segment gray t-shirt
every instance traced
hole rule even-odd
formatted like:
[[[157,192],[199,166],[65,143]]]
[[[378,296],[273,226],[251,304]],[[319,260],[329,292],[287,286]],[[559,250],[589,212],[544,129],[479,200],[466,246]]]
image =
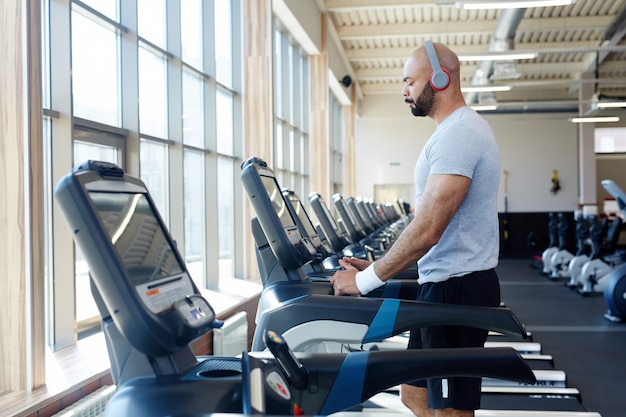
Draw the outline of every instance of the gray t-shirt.
[[[462,276],[472,272],[494,268],[497,264],[499,253],[499,226],[497,210],[497,198],[500,175],[500,155],[494,135],[489,124],[472,109],[466,106],[458,109],[441,122],[422,150],[416,164],[414,173],[416,190],[415,205],[418,209],[429,174],[456,174],[471,178],[471,183],[467,195],[437,244],[433,247],[418,261],[419,283],[444,281],[451,277]]]

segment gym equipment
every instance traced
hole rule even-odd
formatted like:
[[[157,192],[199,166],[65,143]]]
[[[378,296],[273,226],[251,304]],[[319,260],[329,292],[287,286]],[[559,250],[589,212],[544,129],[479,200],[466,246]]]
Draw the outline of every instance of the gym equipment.
[[[273,172],[262,159],[252,158],[242,164],[241,181],[256,213],[251,222],[262,281],[264,286],[257,312],[257,325],[253,340],[252,350],[265,350],[262,335],[267,328],[280,332],[295,351],[328,351],[341,344],[379,341],[410,329],[428,325],[457,324],[495,330],[496,326],[507,334],[523,338],[526,332],[509,309],[499,308],[478,308],[463,306],[435,305],[415,302],[416,280],[393,279],[366,297],[335,297],[327,275],[319,274],[319,268],[311,274],[306,274],[303,269],[314,259],[309,250],[301,251],[303,237],[291,215]]]
[[[568,228],[568,223],[563,213],[558,213],[557,218],[558,242],[558,250],[550,257],[550,273],[548,277],[553,280],[561,278],[569,278],[569,272],[568,268],[570,260],[575,256],[566,249],[566,239]]]
[[[614,322],[621,322],[626,320],[626,264],[622,264],[610,272],[604,279],[605,283],[603,291],[605,302],[607,306],[607,311],[604,316],[608,320]]]
[[[554,254],[559,250],[557,244],[558,227],[558,223],[557,218],[555,213],[549,213],[548,216],[549,220],[548,221],[549,243],[547,248],[543,251],[542,256],[542,261],[543,265],[542,272],[545,275],[549,275],[551,272],[551,259]]]
[[[583,265],[579,278],[580,288],[578,288],[578,292],[583,295],[587,295],[596,292],[603,292],[605,282],[604,277],[613,270],[614,264],[603,257],[602,250],[603,224],[597,216],[592,216],[590,229],[591,245],[592,248],[589,261]],[[615,217],[608,226],[607,237],[611,236],[611,240],[617,241],[622,222],[620,217]]]
[[[603,292],[604,298],[608,309],[604,316],[607,319],[613,322],[620,322],[626,320],[626,264],[622,264],[609,273],[605,278],[605,284]],[[616,200],[618,207],[624,216],[626,216],[626,194],[613,180],[603,180],[601,184]]]
[[[311,193],[309,196],[309,203],[319,223],[320,234],[324,235],[326,239],[335,252],[343,254],[345,256],[374,260],[374,248],[358,243],[351,242],[345,233],[339,226],[321,195],[317,193]],[[404,226],[396,213],[392,208],[388,206],[380,211],[385,215],[386,230],[393,238]]]
[[[565,284],[568,288],[578,288],[580,284],[580,276],[582,268],[585,263],[589,261],[588,250],[588,246],[586,242],[589,231],[589,227],[588,222],[582,212],[577,215],[576,226],[577,248],[576,255],[571,259],[568,265],[569,279]]]
[[[295,355],[278,333],[269,330],[264,334],[270,353],[242,353],[241,357],[196,357],[188,346],[191,341],[220,326],[211,305],[200,295],[144,184],[111,163],[89,161],[78,166],[57,184],[55,197],[78,245],[84,254],[90,269],[94,292],[98,294],[112,321],[107,325],[116,329],[119,337],[107,340],[110,356],[134,350],[150,367],[136,367],[129,378],[118,382],[116,391],[105,409],[105,417],[144,416],[196,416],[220,413],[287,415],[328,415],[358,404],[390,387],[413,379],[450,376],[477,376],[510,378],[533,384],[534,376],[522,358],[511,349],[453,349],[406,352],[361,352],[345,354]],[[119,364],[133,368],[132,364],[119,359]]]
[[[285,198],[286,205],[301,232],[306,239],[308,237],[318,252],[310,264],[316,272],[323,273],[326,271],[335,271],[339,269],[338,261],[342,256],[334,251],[326,239],[322,239],[310,218],[299,197],[293,191],[283,188],[282,193]],[[318,266],[321,261],[322,267]]]
[[[385,248],[381,240],[368,234],[366,227],[360,216],[349,207],[341,194],[335,193],[332,198],[335,209],[338,215],[338,222],[345,232],[350,242],[367,249],[368,254],[372,262],[378,256],[383,255]]]

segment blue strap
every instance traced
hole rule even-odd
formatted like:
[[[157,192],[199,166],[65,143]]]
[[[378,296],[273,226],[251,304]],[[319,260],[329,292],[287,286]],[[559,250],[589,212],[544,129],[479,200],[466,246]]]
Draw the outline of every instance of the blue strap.
[[[377,341],[380,341],[393,335],[393,329],[400,304],[400,300],[396,299],[384,299],[376,315],[370,324],[369,329],[362,342],[365,343]]]
[[[354,352],[347,355],[344,361],[322,408],[318,415],[328,415],[340,411],[357,404],[361,403],[362,392],[363,393],[365,374],[369,353],[367,352]]]

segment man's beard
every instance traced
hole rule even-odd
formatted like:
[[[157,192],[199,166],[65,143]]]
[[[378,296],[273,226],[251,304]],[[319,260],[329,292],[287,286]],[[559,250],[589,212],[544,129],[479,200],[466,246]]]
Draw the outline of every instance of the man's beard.
[[[425,117],[429,115],[432,109],[434,102],[435,91],[428,82],[420,95],[415,102],[411,97],[406,98],[405,102],[414,104],[414,106],[411,106],[411,111],[414,116],[419,117]]]

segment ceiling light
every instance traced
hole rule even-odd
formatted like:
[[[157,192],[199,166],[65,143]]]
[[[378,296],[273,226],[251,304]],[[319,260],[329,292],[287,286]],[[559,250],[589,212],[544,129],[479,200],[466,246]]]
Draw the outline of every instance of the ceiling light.
[[[558,6],[562,6],[574,4],[577,0],[528,0],[524,1],[513,0],[509,1],[458,1],[454,3],[457,8],[468,9],[501,9],[524,8]]]
[[[589,123],[612,122],[617,122],[621,119],[620,118],[615,116],[610,116],[612,117],[578,117],[570,118],[569,121],[573,123]]]
[[[597,104],[596,104],[598,108],[619,108],[626,107],[626,101],[621,101],[623,102],[597,102]]]
[[[461,92],[496,92],[509,91],[512,87],[508,85],[486,85],[482,86],[473,86],[461,87]]]
[[[535,52],[525,53],[508,53],[487,53],[483,54],[463,55],[458,55],[458,59],[461,61],[492,61],[515,60],[524,60],[535,59],[539,54]]]

